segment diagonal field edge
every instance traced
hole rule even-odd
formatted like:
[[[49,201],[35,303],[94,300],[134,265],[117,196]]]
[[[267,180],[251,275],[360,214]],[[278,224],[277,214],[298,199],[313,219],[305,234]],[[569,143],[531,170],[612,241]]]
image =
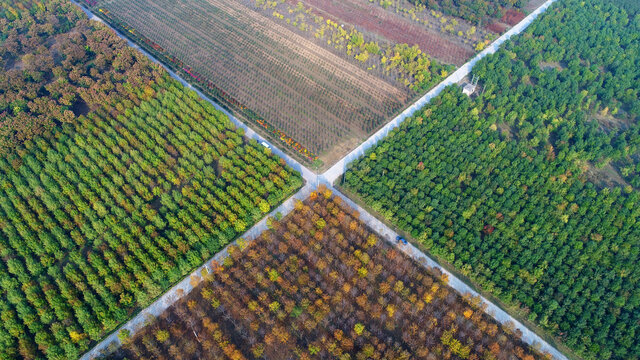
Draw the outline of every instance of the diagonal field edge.
[[[492,43],[485,49],[459,68],[448,77],[379,130],[322,174],[328,183],[333,184],[346,170],[348,164],[362,156],[365,152],[387,136],[390,131],[397,127],[405,120],[410,117],[424,106],[448,86],[457,83],[470,73],[474,65],[480,60],[487,56],[496,52],[502,44],[513,36],[519,34],[527,28],[536,18],[550,7],[556,0],[547,0],[547,1]]]
[[[191,292],[195,288],[192,284],[192,278],[196,280],[196,287],[200,281],[204,270],[211,272],[210,265],[212,261],[216,261],[220,263],[228,256],[228,248],[237,244],[241,240],[247,243],[257,238],[260,234],[268,229],[266,221],[268,217],[275,217],[279,212],[283,217],[290,213],[294,208],[296,201],[301,201],[307,198],[313,189],[312,184],[308,183],[306,185],[257,223],[240,237],[228,245],[182,280],[164,293],[163,295],[150,305],[141,311],[129,321],[113,332],[81,357],[80,360],[92,360],[109,354],[110,350],[120,346],[122,344],[118,337],[118,333],[122,330],[128,330],[131,336],[146,326],[150,319],[160,316],[163,312],[177,301]]]

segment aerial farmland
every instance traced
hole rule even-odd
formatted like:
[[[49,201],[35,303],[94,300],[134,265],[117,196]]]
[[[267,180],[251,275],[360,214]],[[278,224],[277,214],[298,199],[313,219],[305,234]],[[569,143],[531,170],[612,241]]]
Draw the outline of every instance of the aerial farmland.
[[[640,1],[629,0],[0,0],[0,360],[204,359],[479,360],[640,360],[640,26]]]
[[[118,359],[296,359],[338,358],[343,359],[502,359],[543,360],[549,358],[525,345],[513,330],[499,325],[478,306],[478,299],[463,297],[446,285],[447,277],[433,268],[426,270],[384,241],[359,221],[357,213],[328,190],[320,189],[303,202],[297,202],[294,211],[281,221],[272,220],[272,229],[261,234],[255,241],[230,249],[231,256],[221,264],[213,263],[214,272],[193,280],[197,289],[170,308],[111,357]]]
[[[87,3],[97,14],[131,38],[182,76],[231,111],[241,120],[282,145],[285,150],[317,168],[330,165],[339,159],[420,95],[439,82],[496,36],[482,27],[482,21],[488,22],[482,14],[471,16],[461,10],[455,13],[470,19],[451,16],[405,1],[375,3],[358,0],[339,2],[330,1],[198,0],[186,2],[139,0],[93,0]]]

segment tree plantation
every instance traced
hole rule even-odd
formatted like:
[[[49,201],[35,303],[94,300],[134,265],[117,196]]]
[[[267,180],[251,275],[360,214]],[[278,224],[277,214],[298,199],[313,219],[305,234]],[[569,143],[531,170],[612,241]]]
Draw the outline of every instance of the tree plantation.
[[[537,359],[640,360],[640,7],[638,0],[81,0],[0,0],[0,360],[150,359],[531,360]],[[215,101],[247,122],[249,130],[219,108]],[[277,143],[275,150],[255,132]],[[184,89],[187,81],[203,92]]]
[[[36,135],[45,133],[61,123],[75,122],[78,115],[84,114],[105,104],[115,104],[115,101],[125,99],[136,89],[151,83],[161,76],[159,69],[141,54],[130,48],[105,26],[96,22],[89,22],[79,8],[64,0],[40,1],[0,1],[0,155],[12,151],[14,146]]]
[[[0,355],[31,357],[45,354],[52,359],[75,358],[92,342],[99,339],[205,260],[246,229],[301,185],[300,177],[253,140],[247,144],[240,131],[235,130],[227,118],[191,93],[186,93],[175,82],[163,80],[153,96],[114,118],[109,115],[112,109],[106,107],[46,137],[38,137],[18,148],[18,155],[0,161],[1,184],[0,201],[0,255],[5,261],[0,263],[2,323]]]
[[[180,85],[101,24],[84,20],[84,14],[65,1],[2,4],[2,71],[0,75],[0,114],[3,153],[0,164],[0,359],[74,359],[136,312],[243,232],[303,184],[299,174],[254,141],[248,141],[224,115]]]
[[[67,125],[53,135],[28,141],[18,150],[19,156],[0,160],[2,179],[0,198],[0,220],[2,224],[0,254],[4,260],[1,274],[3,327],[0,331],[0,354],[30,357],[43,352],[49,358],[74,358],[91,343],[113,329],[134,311],[142,307],[245,230],[302,184],[299,176],[254,141],[246,144],[240,132],[235,130],[225,116],[170,81],[156,88],[159,93],[115,118],[109,117],[110,108],[100,110],[73,126]]]
[[[529,30],[516,41],[508,43],[496,54],[477,64],[472,73],[482,79],[485,90],[484,112],[491,121],[505,124],[514,137],[534,148],[567,157],[569,161],[576,158],[603,164],[634,156],[640,144],[640,127],[637,121],[640,112],[640,15],[632,15],[608,1],[591,0],[587,1],[565,0],[532,25]]]
[[[483,95],[471,100],[454,89],[447,90],[352,166],[343,185],[360,195],[367,204],[385,218],[411,234],[433,254],[446,261],[507,304],[519,307],[524,315],[561,340],[581,357],[589,359],[627,359],[640,357],[640,265],[639,192],[629,185],[604,189],[588,174],[611,161],[626,161],[634,166],[638,148],[638,71],[640,19],[605,0],[578,1],[568,0],[558,3],[525,33],[494,55],[480,62],[474,69],[485,89]],[[602,126],[603,119],[625,126]]]
[[[304,202],[297,203],[295,210],[281,221],[271,220],[271,227],[255,240],[232,249],[223,264],[212,263],[213,270],[195,290],[175,304],[135,336],[125,340],[125,346],[110,357],[119,359],[327,359],[543,359],[541,355],[531,351],[509,327],[502,327],[477,307],[477,300],[463,298],[446,285],[446,277],[434,270],[427,270],[379,238],[358,220],[358,214],[325,189],[321,188]]]
[[[415,237],[433,254],[449,262],[481,286],[507,303],[520,306],[531,320],[543,326],[587,357],[591,351],[601,354],[594,358],[612,357],[613,352],[639,351],[635,340],[639,317],[640,293],[638,287],[640,277],[638,245],[638,193],[622,194],[620,188],[599,190],[580,176],[580,167],[560,160],[548,160],[546,156],[516,142],[504,139],[475,113],[478,105],[451,91],[438,99],[437,105],[426,108],[420,116],[410,120],[347,173],[345,186],[361,195],[365,202],[384,217]]]

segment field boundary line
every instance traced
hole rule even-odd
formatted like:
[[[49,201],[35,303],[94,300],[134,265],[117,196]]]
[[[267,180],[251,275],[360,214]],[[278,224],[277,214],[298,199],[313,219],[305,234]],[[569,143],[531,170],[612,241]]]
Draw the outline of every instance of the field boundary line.
[[[333,165],[321,175],[328,183],[332,184],[341,176],[345,173],[348,165],[355,160],[362,156],[369,149],[385,138],[391,131],[426,105],[435,97],[447,87],[457,83],[470,73],[474,65],[479,61],[488,55],[493,54],[499,49],[501,45],[513,36],[519,34],[527,28],[537,17],[548,9],[556,0],[547,0],[547,1],[489,45],[485,49],[459,68],[454,72],[397,116],[372,135],[356,148]]]
[[[352,208],[359,212],[359,220],[370,227],[377,235],[383,238],[396,248],[426,268],[434,268],[439,270],[448,277],[447,284],[454,290],[462,295],[467,294],[480,299],[482,304],[486,305],[485,312],[499,323],[503,324],[511,322],[514,326],[514,330],[518,330],[522,333],[521,340],[542,352],[546,352],[552,355],[554,359],[565,360],[569,359],[557,349],[508,313],[483,296],[466,283],[460,279],[411,243],[404,244],[396,242],[396,237],[400,235],[361,206],[342,193],[335,187],[327,185],[328,189],[335,195],[340,197]]]
[[[155,318],[159,316],[167,309],[176,302],[191,292],[194,288],[192,281],[196,283],[196,287],[202,280],[202,274],[205,270],[210,273],[212,270],[210,265],[213,261],[222,262],[228,255],[228,249],[232,246],[237,246],[239,241],[244,241],[245,244],[251,242],[261,235],[264,231],[268,230],[267,221],[268,217],[274,217],[279,213],[284,217],[292,211],[296,202],[305,200],[314,189],[314,185],[308,182],[299,191],[292,195],[279,206],[271,211],[270,213],[234,241],[228,244],[220,251],[187,276],[181,281],[168,290],[154,302],[139,312],[136,316],[132,318],[97,344],[90,350],[85,353],[79,360],[93,360],[108,355],[113,350],[123,345],[117,335],[123,330],[129,330],[131,338],[137,332],[146,326]]]

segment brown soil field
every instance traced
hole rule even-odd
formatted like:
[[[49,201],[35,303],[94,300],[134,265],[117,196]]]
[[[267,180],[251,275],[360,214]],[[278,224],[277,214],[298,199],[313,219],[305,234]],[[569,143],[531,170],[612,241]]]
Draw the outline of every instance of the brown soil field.
[[[322,16],[337,19],[345,23],[355,25],[359,30],[371,32],[388,40],[393,43],[405,43],[411,45],[418,45],[422,50],[441,62],[457,65],[461,65],[474,54],[474,50],[469,46],[465,45],[454,39],[449,38],[438,32],[419,25],[412,21],[393,12],[368,3],[355,0],[303,0],[304,4],[312,7]],[[292,4],[297,4],[298,0],[288,0]]]
[[[320,189],[303,202],[299,202],[292,213],[280,221],[272,220],[271,227],[251,243],[231,248],[223,264],[211,263],[212,272],[190,279],[197,287],[124,344],[112,357],[118,359],[331,359],[468,359],[525,360],[544,359],[542,355],[530,349],[509,326],[502,326],[484,312],[477,300],[462,296],[447,285],[446,277],[436,270],[426,269],[393,247],[359,221],[357,213],[325,189]]]
[[[497,34],[501,34],[507,30],[508,26],[505,24],[501,22],[494,22],[492,23],[486,27],[486,29],[492,32]]]
[[[134,0],[111,0],[100,2],[98,6],[159,45],[169,54],[176,57],[221,88],[240,103],[317,154],[327,153],[345,137],[363,137],[377,128],[409,100],[409,90],[376,77],[354,63],[325,50],[316,44],[235,1],[209,0],[196,0],[179,3],[168,1]]]

